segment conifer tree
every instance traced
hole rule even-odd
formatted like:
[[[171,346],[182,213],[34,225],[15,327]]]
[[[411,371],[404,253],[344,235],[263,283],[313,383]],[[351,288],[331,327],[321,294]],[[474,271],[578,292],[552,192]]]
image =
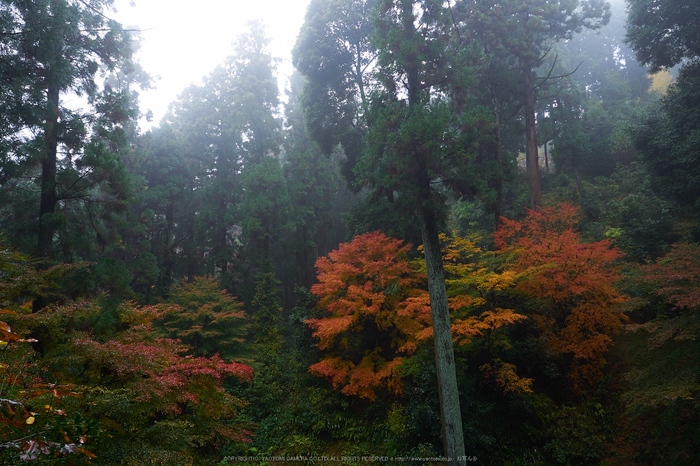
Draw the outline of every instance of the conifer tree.
[[[448,90],[467,85],[476,55],[471,55],[472,49],[455,45],[449,11],[440,1],[384,0],[379,2],[375,24],[375,46],[380,52],[376,76],[382,89],[373,96],[368,117],[369,125],[365,154],[356,168],[359,180],[372,188],[376,195],[386,196],[401,208],[416,215],[422,235],[431,308],[442,422],[442,433],[445,454],[453,464],[464,464],[464,442],[444,273],[438,235],[445,192],[449,189],[461,194],[475,193],[475,183],[469,165],[474,137],[473,130],[482,113],[448,98]],[[448,70],[456,65],[462,67],[460,75],[447,85]]]
[[[17,182],[6,182],[24,176],[35,178],[38,186],[38,221],[30,222],[37,233],[35,253],[40,257],[50,259],[55,255],[55,232],[65,220],[65,203],[89,199],[99,186],[107,187],[103,195],[124,199],[125,182],[120,167],[119,152],[124,143],[124,124],[135,116],[129,89],[114,88],[108,81],[101,89],[96,76],[119,71],[128,73],[134,70],[131,59],[132,43],[129,33],[105,15],[113,6],[113,0],[76,1],[72,0],[8,0],[0,3],[0,23],[4,25],[0,42],[3,52],[0,56],[0,93],[3,97],[3,117],[8,125],[3,127],[2,160],[3,187],[11,189]],[[86,97],[90,109],[84,113],[68,108],[61,99],[71,93]]]
[[[310,136],[326,155],[330,155],[336,146],[341,145],[347,159],[342,168],[343,175],[351,185],[354,178],[353,168],[362,153],[365,131],[367,126],[366,117],[372,80],[371,68],[376,62],[378,51],[371,41],[374,29],[373,16],[377,0],[312,0],[293,51],[293,61],[296,68],[306,78],[300,98]]]
[[[542,205],[540,183],[536,119],[535,113],[538,88],[542,86],[551,75],[538,76],[536,70],[548,54],[553,42],[569,38],[584,27],[595,30],[608,22],[609,16],[609,5],[602,0],[508,0],[504,1],[486,0],[467,0],[457,2],[457,19],[459,27],[476,36],[480,41],[493,47],[502,47],[513,59],[512,66],[519,71],[524,114],[526,137],[526,158],[530,190],[530,205],[532,209],[539,209]]]
[[[269,260],[261,263],[256,278],[256,292],[252,302],[253,308],[252,318],[253,322],[252,329],[254,343],[259,346],[265,359],[276,354],[281,350],[282,340],[281,326],[282,322],[282,308],[280,304],[278,293],[278,282],[275,278],[274,273],[271,269]]]
[[[285,108],[286,118],[285,142],[284,147],[285,154],[283,168],[290,200],[290,218],[294,225],[293,232],[285,241],[288,251],[285,255],[289,274],[294,276],[294,284],[309,288],[314,282],[314,264],[317,258],[329,251],[329,246],[339,234],[338,221],[334,216],[332,211],[340,180],[335,160],[323,154],[317,143],[310,138],[305,125],[301,106],[298,100],[303,81],[302,76],[297,73],[292,76],[289,101]]]

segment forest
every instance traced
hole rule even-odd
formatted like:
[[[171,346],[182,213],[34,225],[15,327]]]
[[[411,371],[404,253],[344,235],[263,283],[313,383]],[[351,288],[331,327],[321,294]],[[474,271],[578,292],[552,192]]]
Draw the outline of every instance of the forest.
[[[183,90],[158,125],[143,131],[138,93],[156,84],[137,59],[139,34],[110,18],[114,0],[0,0],[0,464],[103,465],[447,464],[454,465],[697,465],[700,454],[700,1],[691,0],[311,0],[293,50],[295,73],[283,90],[264,24],[252,21],[246,31],[232,31],[235,52],[197,83]]]

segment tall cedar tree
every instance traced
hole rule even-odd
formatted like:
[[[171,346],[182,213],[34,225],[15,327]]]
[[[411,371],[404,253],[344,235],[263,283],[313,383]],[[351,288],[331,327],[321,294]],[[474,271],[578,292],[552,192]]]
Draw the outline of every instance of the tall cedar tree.
[[[294,223],[294,229],[288,241],[287,261],[284,265],[288,276],[294,278],[287,280],[308,289],[314,282],[314,264],[317,258],[330,250],[329,244],[340,234],[337,228],[337,215],[333,215],[333,205],[337,195],[339,179],[336,165],[337,161],[325,156],[316,142],[311,139],[305,124],[302,109],[299,100],[303,79],[299,73],[295,73],[290,80],[289,102],[285,106],[285,156],[283,168],[287,183],[291,206],[290,217]]]
[[[229,57],[204,80],[204,85],[188,87],[171,106],[165,120],[167,124],[153,133],[155,155],[168,157],[166,152],[172,145],[173,166],[157,167],[164,173],[156,179],[151,173],[148,178],[163,184],[160,188],[168,195],[168,205],[157,205],[156,212],[166,210],[167,222],[163,227],[172,231],[170,250],[180,251],[181,256],[169,255],[185,265],[176,268],[184,271],[188,279],[203,273],[212,274],[219,273],[226,287],[233,288],[235,272],[240,272],[242,251],[247,245],[248,257],[255,257],[269,249],[279,234],[281,218],[285,219],[287,206],[286,184],[277,160],[267,160],[279,153],[281,142],[281,124],[276,115],[279,99],[273,60],[268,50],[269,41],[261,23],[253,22],[248,25],[251,32],[239,36],[235,41],[236,53]],[[158,133],[175,136],[175,141],[163,140]],[[242,240],[244,234],[251,240],[244,246]],[[161,223],[160,216],[152,220]],[[177,180],[182,184],[172,186]]]
[[[336,146],[341,145],[347,158],[342,170],[343,175],[351,185],[355,177],[353,169],[363,151],[366,126],[366,116],[371,86],[371,68],[376,63],[377,51],[370,39],[373,35],[374,28],[372,17],[378,0],[311,0],[293,52],[293,64],[306,79],[300,99],[309,133],[326,155],[330,155]]]
[[[157,164],[159,158],[165,166],[146,173],[150,189],[162,190],[166,197],[153,199],[155,212],[165,211],[167,225],[162,225],[170,234],[165,241],[173,241],[167,248],[181,250],[181,257],[173,257],[181,266],[176,268],[190,280],[197,274],[214,274],[217,268],[225,278],[231,267],[231,260],[239,253],[233,237],[232,225],[236,224],[238,206],[242,199],[242,188],[240,182],[240,168],[243,156],[243,115],[236,104],[239,74],[231,56],[224,64],[218,67],[205,79],[203,86],[191,85],[172,103],[161,127],[153,132],[148,145],[153,155],[149,164]],[[159,221],[157,216],[152,223]],[[174,266],[168,263],[171,270]]]
[[[177,268],[189,279],[201,273],[213,274],[218,268],[224,277],[229,272],[231,260],[238,251],[228,234],[236,218],[237,205],[241,202],[242,192],[239,179],[241,159],[241,125],[231,107],[236,78],[225,63],[213,71],[204,81],[203,86],[191,86],[185,89],[176,101],[172,103],[161,127],[153,132],[148,145],[153,154],[151,164],[164,163],[163,167],[145,174],[152,184],[148,188],[163,191],[164,197],[155,199],[155,212],[165,210],[167,224],[162,226],[171,232],[165,240],[174,242],[169,248],[181,250],[181,257],[174,258],[183,265]]]
[[[173,283],[184,277],[191,279],[204,271],[204,265],[195,254],[202,247],[196,239],[197,212],[199,208],[201,186],[198,182],[202,159],[193,155],[188,144],[184,140],[189,133],[175,130],[173,125],[164,123],[140,138],[137,150],[131,161],[130,170],[143,176],[142,186],[136,190],[137,198],[130,204],[129,217],[139,226],[130,230],[124,239],[134,253],[131,259],[134,272],[133,289],[142,296],[142,302],[152,302],[156,296],[165,296]]]
[[[282,143],[281,120],[276,117],[279,98],[277,84],[274,74],[274,61],[268,49],[269,40],[261,23],[255,22],[250,25],[251,33],[238,39],[239,54],[230,61],[237,74],[234,107],[242,119],[243,161],[240,178],[244,194],[240,209],[240,223],[245,244],[245,254],[248,261],[246,273],[248,281],[255,283],[254,307],[260,312],[279,317],[281,310],[277,296],[278,283],[272,266],[275,248],[279,247],[282,233],[291,228],[289,219],[290,201],[285,177],[278,157]],[[265,338],[278,341],[277,329],[269,328]],[[275,327],[275,321],[262,324]],[[254,328],[266,319],[254,322]]]
[[[3,176],[40,165],[37,256],[50,259],[53,254],[54,234],[61,220],[55,209],[59,201],[68,201],[87,197],[90,190],[104,180],[109,180],[119,172],[104,161],[114,159],[115,141],[105,137],[114,125],[119,126],[134,116],[128,104],[128,91],[114,89],[108,84],[101,93],[95,78],[100,66],[108,72],[119,70],[130,72],[132,47],[130,36],[118,23],[108,18],[104,13],[114,5],[112,0],[75,1],[71,0],[7,0],[0,3],[0,24],[4,24],[1,39],[3,53],[0,57],[1,91],[6,103],[4,110],[13,110],[7,118],[15,134],[5,134],[12,140],[4,147],[12,151],[2,154]],[[61,96],[72,92],[86,97],[92,110],[84,115],[61,105]],[[26,139],[23,135],[28,133],[37,136]],[[94,130],[90,136],[91,125]]]
[[[473,194],[476,188],[469,162],[480,112],[466,106],[462,113],[449,97],[448,78],[450,68],[457,66],[462,70],[449,85],[468,88],[472,78],[470,71],[477,57],[472,50],[454,41],[449,9],[440,1],[383,0],[379,2],[375,20],[375,47],[380,51],[375,76],[380,85],[371,102],[368,119],[367,147],[356,170],[360,182],[371,187],[375,196],[385,196],[404,210],[416,215],[421,229],[432,312],[436,363],[441,406],[444,452],[456,464],[463,464],[464,444],[448,305],[439,239],[439,228],[446,190],[451,189],[461,194]]]

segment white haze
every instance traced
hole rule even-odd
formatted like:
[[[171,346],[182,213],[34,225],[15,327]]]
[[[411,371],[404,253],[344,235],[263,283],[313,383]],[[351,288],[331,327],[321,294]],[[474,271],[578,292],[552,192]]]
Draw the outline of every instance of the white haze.
[[[157,125],[166,112],[168,105],[190,84],[197,84],[228,56],[234,53],[232,42],[237,36],[246,31],[248,21],[261,19],[266,26],[268,35],[272,39],[270,46],[272,54],[282,60],[278,65],[278,75],[282,91],[286,85],[287,77],[292,73],[291,52],[310,0],[136,0],[115,0],[116,11],[108,14],[127,28],[141,29],[142,40],[137,59],[148,73],[159,78],[155,83],[155,89],[142,91],[140,97],[142,112],[150,110],[153,114],[152,122],[140,121],[141,127],[146,130],[152,125]]]

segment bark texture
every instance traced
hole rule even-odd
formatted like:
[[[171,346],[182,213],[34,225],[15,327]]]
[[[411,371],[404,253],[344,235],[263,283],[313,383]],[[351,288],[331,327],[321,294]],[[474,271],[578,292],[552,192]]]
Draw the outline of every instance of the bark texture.
[[[524,79],[526,91],[525,100],[526,140],[526,159],[530,191],[530,208],[533,210],[539,210],[542,206],[538,153],[537,133],[535,113],[535,105],[536,101],[534,80],[531,65],[527,64],[524,67]]]
[[[438,234],[437,222],[434,213],[430,210],[419,207],[418,214],[421,228],[425,257],[433,327],[435,348],[435,356],[441,412],[443,446],[450,465],[465,465],[465,449],[458,387],[448,304],[446,292],[444,272]]]

